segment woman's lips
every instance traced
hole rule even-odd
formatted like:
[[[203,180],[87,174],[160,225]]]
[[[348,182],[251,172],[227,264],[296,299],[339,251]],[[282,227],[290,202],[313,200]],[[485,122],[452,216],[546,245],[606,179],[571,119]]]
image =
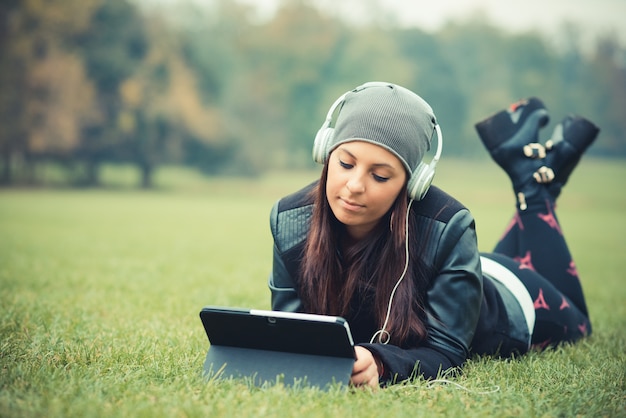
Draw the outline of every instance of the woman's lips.
[[[344,208],[350,211],[357,211],[365,207],[364,206],[364,205],[342,198],[340,198],[340,202],[341,201]]]

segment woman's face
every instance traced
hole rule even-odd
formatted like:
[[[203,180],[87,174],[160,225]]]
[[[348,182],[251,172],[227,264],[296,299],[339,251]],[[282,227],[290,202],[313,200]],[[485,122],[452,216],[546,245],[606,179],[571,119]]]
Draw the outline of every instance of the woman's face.
[[[326,194],[331,209],[337,219],[345,225],[350,236],[355,239],[360,239],[366,236],[372,230],[391,207],[399,193],[405,185],[406,177],[406,171],[400,160],[393,154],[380,146],[362,141],[353,141],[339,145],[330,155],[328,165],[328,174],[326,188]]]

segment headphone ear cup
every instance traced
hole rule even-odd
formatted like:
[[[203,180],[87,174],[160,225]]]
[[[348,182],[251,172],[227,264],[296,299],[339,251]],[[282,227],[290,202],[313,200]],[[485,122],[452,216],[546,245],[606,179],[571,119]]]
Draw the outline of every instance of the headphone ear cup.
[[[323,126],[318,132],[314,141],[313,150],[312,149],[313,160],[317,163],[324,164],[328,156],[327,153],[330,142],[331,143],[334,133],[334,129],[327,126]]]
[[[408,183],[407,184],[407,192],[410,199],[417,200],[422,200],[426,194],[433,180],[435,172],[434,166],[421,162],[415,170]]]

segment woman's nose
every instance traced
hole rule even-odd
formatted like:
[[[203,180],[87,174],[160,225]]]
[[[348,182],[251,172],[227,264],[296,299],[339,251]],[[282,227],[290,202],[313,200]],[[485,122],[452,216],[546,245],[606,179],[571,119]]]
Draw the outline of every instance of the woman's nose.
[[[352,175],[348,180],[346,184],[346,186],[351,193],[360,193],[364,192],[365,189],[363,180],[361,176],[359,175]]]

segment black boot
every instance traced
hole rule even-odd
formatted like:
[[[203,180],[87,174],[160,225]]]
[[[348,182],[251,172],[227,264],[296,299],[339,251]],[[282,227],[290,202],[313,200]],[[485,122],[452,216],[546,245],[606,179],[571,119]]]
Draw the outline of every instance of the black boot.
[[[564,118],[555,128],[551,138],[546,143],[546,148],[547,154],[545,160],[546,165],[554,171],[554,179],[549,181],[548,189],[554,198],[558,197],[562,188],[566,183],[571,173],[576,166],[582,155],[586,150],[596,139],[600,129],[594,124],[583,117],[570,115]],[[536,175],[535,177],[538,182],[547,182],[540,180]]]
[[[526,199],[540,192],[542,188],[536,181],[533,174],[545,172],[543,159],[546,155],[544,146],[538,143],[538,133],[549,121],[548,113],[541,101],[535,97],[513,103],[507,110],[503,110],[476,124],[475,127],[480,138],[490,153],[491,157],[506,171],[512,181],[520,210],[527,209]]]

